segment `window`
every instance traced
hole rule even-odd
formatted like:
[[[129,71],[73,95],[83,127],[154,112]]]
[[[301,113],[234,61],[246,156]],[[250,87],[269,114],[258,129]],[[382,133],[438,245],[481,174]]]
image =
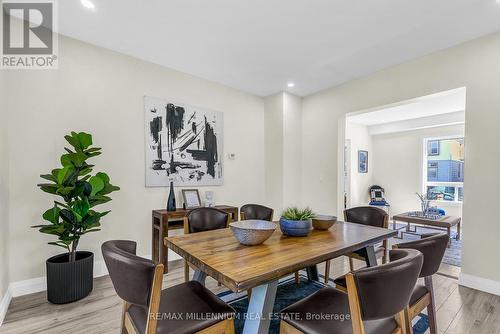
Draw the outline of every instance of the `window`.
[[[462,202],[464,190],[463,188],[464,174],[464,137],[454,137],[452,138],[425,139],[424,146],[426,149],[423,156],[424,162],[424,185],[423,190],[430,200],[452,202]]]
[[[437,180],[438,176],[438,163],[436,162],[428,162],[427,174],[428,176],[428,181],[433,180]]]
[[[429,140],[428,143],[428,155],[430,156],[434,156],[439,155],[440,149],[440,141],[438,140]]]

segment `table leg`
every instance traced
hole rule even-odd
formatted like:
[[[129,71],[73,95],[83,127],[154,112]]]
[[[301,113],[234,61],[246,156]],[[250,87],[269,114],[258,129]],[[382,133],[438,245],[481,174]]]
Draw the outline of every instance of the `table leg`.
[[[460,240],[461,238],[461,221],[459,221],[457,225],[457,231],[456,240]]]
[[[159,220],[159,243],[158,247],[159,249],[159,262],[163,264],[164,264],[164,274],[168,273],[168,248],[165,246],[164,241],[165,236],[168,236],[168,218],[166,222],[164,222],[163,215],[162,215]]]
[[[243,334],[268,334],[277,288],[278,284],[277,280],[252,288],[252,292],[248,307],[247,316],[244,325]]]
[[[194,270],[193,281],[196,281],[200,283],[204,286],[205,286],[206,274],[202,271],[198,269]]]
[[[364,248],[365,256],[366,254],[365,259],[367,266],[368,267],[373,267],[378,265],[377,261],[376,256],[375,250],[373,245],[371,245]]]
[[[397,223],[398,221],[393,218],[393,230],[397,231],[397,235],[392,238],[399,239],[403,239],[403,235],[405,227],[400,228],[398,229]]]
[[[319,281],[319,277],[318,272],[317,265],[312,265],[314,266],[307,267],[306,270],[309,282],[310,281]]]
[[[451,227],[447,227],[447,231],[448,237],[449,238],[447,248],[450,248],[451,246]]]
[[[152,216],[152,243],[151,241],[152,249],[152,260],[154,261],[158,261],[158,259],[159,249],[157,249],[158,245],[158,238],[160,238],[159,233],[158,235],[159,231],[156,227],[155,224],[155,217],[153,213]]]
[[[363,248],[353,252],[364,258],[367,265],[367,267],[371,267],[376,266],[379,264],[377,262],[375,250],[373,245]]]

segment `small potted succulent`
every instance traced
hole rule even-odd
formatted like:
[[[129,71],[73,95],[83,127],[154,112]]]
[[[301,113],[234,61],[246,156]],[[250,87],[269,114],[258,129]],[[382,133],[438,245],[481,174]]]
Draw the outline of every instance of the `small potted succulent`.
[[[315,217],[315,215],[312,210],[308,207],[301,209],[294,207],[289,207],[283,211],[280,220],[280,228],[283,234],[291,236],[301,237],[306,236],[311,232],[312,226],[311,219]]]

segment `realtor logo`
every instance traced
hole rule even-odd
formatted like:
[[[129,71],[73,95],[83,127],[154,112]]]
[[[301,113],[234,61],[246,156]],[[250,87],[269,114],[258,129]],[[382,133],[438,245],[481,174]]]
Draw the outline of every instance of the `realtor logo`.
[[[32,1],[6,0],[2,2],[2,38],[1,69],[56,69],[58,64],[57,57],[57,36],[54,31],[56,21],[55,12],[55,3],[50,0],[42,1],[30,0]]]

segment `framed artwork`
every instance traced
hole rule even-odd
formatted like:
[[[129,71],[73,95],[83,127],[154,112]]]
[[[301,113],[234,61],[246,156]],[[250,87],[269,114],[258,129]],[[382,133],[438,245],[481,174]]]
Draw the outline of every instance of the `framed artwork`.
[[[368,173],[368,151],[360,150],[358,150],[358,173]]]
[[[201,202],[198,190],[196,189],[184,189],[183,191],[182,189],[182,194],[184,202],[184,205],[185,209],[192,209],[201,207]]]
[[[215,186],[223,184],[223,113],[189,105],[146,96],[144,100],[145,124],[145,165],[146,169],[145,178],[146,187],[164,187],[169,185],[169,181],[173,181],[176,186]]]

